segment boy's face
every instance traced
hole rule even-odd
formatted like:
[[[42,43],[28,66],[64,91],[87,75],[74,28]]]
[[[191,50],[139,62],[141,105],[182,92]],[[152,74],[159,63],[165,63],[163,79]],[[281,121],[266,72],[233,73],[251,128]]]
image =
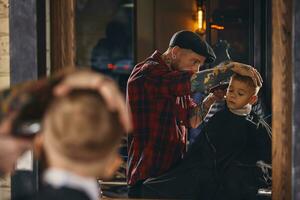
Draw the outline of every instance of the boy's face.
[[[226,95],[226,99],[227,105],[229,109],[240,109],[244,107],[246,105],[255,103],[256,99],[256,97],[252,88],[250,87],[245,83],[238,80],[233,79],[232,78],[228,87]]]

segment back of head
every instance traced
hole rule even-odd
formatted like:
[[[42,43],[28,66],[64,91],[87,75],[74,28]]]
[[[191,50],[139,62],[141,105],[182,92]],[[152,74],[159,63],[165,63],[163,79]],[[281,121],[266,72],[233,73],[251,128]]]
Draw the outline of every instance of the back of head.
[[[209,63],[213,62],[216,58],[215,54],[213,50],[207,42],[202,39],[199,35],[191,31],[183,30],[175,33],[172,37],[169,44],[169,47],[172,47],[177,46],[184,49],[188,49],[191,50],[196,53],[205,57],[206,57],[205,63]]]
[[[44,119],[43,129],[45,140],[49,148],[55,149],[58,155],[76,165],[81,165],[84,172],[83,173],[96,176],[103,161],[108,156],[116,152],[124,131],[120,123],[117,114],[109,111],[102,97],[98,93],[97,91],[89,90],[77,89],[64,96],[55,98],[48,109]]]
[[[232,75],[231,79],[236,80],[237,80],[244,83],[252,89],[250,90],[253,90],[254,95],[257,95],[260,89],[260,87],[256,86],[252,78],[248,76],[244,76],[236,73]]]

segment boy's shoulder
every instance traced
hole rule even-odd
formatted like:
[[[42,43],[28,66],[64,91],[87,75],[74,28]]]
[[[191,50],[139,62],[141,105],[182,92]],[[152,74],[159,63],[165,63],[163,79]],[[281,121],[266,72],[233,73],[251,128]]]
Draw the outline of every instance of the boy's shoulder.
[[[226,106],[224,106],[212,115],[209,119],[209,120],[204,123],[206,127],[217,127],[224,126],[229,123],[233,123],[233,121],[236,121],[231,117],[233,117],[232,115]]]
[[[271,133],[272,132],[271,127],[262,117],[255,112],[252,111],[246,118],[248,121],[254,125],[255,125],[256,129],[265,129],[269,132]]]
[[[210,121],[213,122],[213,121],[217,122],[224,121],[222,122],[228,121],[226,122],[232,121],[237,122],[246,122],[246,124],[250,124],[250,126],[258,127],[263,125],[264,126],[267,124],[262,117],[255,112],[251,111],[251,113],[245,117],[242,117],[230,112],[227,106],[224,106],[223,108],[219,110],[212,116]]]
[[[255,112],[253,111],[251,111],[249,115],[247,115],[246,119],[251,122],[258,125],[260,123],[265,120],[259,115]]]
[[[247,115],[245,119],[250,122],[256,125],[258,125],[258,123],[262,120],[263,120],[258,114],[252,111],[251,112],[251,113]]]

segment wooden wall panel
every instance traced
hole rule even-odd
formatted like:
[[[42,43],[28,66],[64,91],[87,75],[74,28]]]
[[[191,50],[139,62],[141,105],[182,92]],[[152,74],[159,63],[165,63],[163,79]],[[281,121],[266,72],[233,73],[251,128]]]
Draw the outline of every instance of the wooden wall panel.
[[[177,31],[184,29],[194,31],[196,30],[196,1],[176,0],[166,0],[162,1],[156,0],[135,0],[136,10],[136,57],[138,62],[143,60],[149,56],[157,49],[163,53],[168,47],[169,41],[172,35]]]
[[[292,1],[280,0],[272,0],[272,56],[273,76],[272,83],[273,105],[272,110],[273,116],[272,120],[273,140],[272,155],[273,153],[273,182],[272,193],[273,193],[272,200],[291,200],[291,139],[292,123],[291,119],[292,105],[292,33]]]
[[[4,88],[8,86],[9,86],[10,81],[9,64],[9,5],[8,0],[0,0],[0,89]],[[11,189],[10,176],[6,176],[4,177],[0,177],[0,199],[3,200],[9,200],[11,197],[10,192],[11,194]]]
[[[9,17],[9,7],[8,0],[0,0],[0,89],[9,86],[10,79],[9,76]]]
[[[154,0],[135,0],[135,7],[136,5],[135,16],[136,23],[135,27],[136,31],[135,50],[135,54],[137,62],[140,62],[150,55],[153,51],[155,49],[154,44],[154,12]]]
[[[163,52],[168,48],[170,37],[176,32],[180,30],[187,29],[185,30],[195,31],[197,28],[196,18],[197,10],[197,6],[196,1],[192,0],[186,1],[188,0],[166,0],[162,1],[158,0],[155,0],[155,48]]]
[[[75,58],[76,54],[75,47],[76,49],[75,42],[75,27],[74,29],[75,6],[76,0],[50,0],[50,37],[51,43],[50,41],[51,55],[51,73],[58,71],[66,67],[74,67],[75,63]]]

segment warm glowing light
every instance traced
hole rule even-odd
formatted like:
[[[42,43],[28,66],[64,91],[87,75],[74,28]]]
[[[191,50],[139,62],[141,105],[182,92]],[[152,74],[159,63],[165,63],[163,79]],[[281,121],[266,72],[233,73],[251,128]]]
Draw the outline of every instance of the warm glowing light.
[[[226,28],[223,26],[218,25],[214,24],[212,24],[211,27],[212,29],[223,30]]]
[[[203,11],[201,7],[199,7],[198,10],[198,28],[199,30],[203,30],[204,27],[203,22]]]
[[[201,7],[203,6],[198,6],[198,10],[197,12],[198,16],[197,21],[197,31],[201,33],[205,33],[206,29],[206,25],[205,12],[205,8]]]

